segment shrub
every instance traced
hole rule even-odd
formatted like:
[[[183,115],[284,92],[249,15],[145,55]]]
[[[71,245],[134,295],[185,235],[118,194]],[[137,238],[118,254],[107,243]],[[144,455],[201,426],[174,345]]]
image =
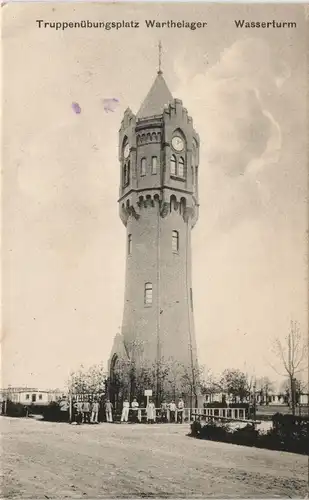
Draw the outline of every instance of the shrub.
[[[27,407],[20,403],[15,403],[11,401],[7,401],[6,410],[6,415],[12,417],[18,417],[16,418],[24,417],[28,415],[28,411]]]
[[[289,414],[283,414],[276,413],[273,417],[273,428],[270,434],[272,436],[276,436],[278,441],[281,443],[282,449],[286,449],[288,451],[294,451],[309,454],[309,417],[294,416]]]
[[[201,423],[198,421],[194,421],[191,425],[191,436],[196,437],[200,437],[200,433],[202,428]]]
[[[255,429],[254,425],[250,424],[249,424],[245,426],[245,427],[237,429],[233,434],[233,442],[235,442],[239,444],[250,446],[254,446],[259,438],[261,436],[260,435],[259,431]]]
[[[228,442],[235,444],[284,451],[309,455],[309,441],[308,434],[309,432],[308,417],[294,417],[291,415],[285,415],[277,414],[273,416],[274,427],[265,434],[260,434],[253,424],[249,424],[244,427],[231,432],[228,426],[219,424],[219,423],[210,421],[206,425],[201,426],[200,422],[194,422],[191,426],[191,435],[202,439],[213,440]]]
[[[44,420],[58,422],[68,421],[69,417],[69,415],[68,411],[61,411],[60,406],[58,402],[50,402],[49,405],[43,408],[42,412]]]
[[[226,402],[212,402],[210,403],[204,403],[203,407],[206,408],[242,408],[249,409],[250,406],[249,403],[231,403],[227,404]]]
[[[217,424],[215,421],[209,421],[208,423],[201,428],[200,434],[201,438],[212,440],[226,441],[230,441],[230,438],[232,435],[229,431],[228,425]]]

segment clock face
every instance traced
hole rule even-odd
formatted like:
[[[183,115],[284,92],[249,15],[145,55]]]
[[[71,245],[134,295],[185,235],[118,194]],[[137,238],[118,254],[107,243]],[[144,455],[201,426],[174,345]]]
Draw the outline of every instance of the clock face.
[[[182,138],[178,136],[174,136],[172,140],[172,145],[175,150],[179,152],[183,150],[184,148],[184,142]]]
[[[124,157],[127,158],[128,158],[128,157],[130,153],[130,147],[129,143],[127,143],[124,148]]]

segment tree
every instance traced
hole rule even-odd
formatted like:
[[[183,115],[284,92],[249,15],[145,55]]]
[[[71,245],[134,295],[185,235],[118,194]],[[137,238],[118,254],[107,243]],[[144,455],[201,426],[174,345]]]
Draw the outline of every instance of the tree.
[[[91,395],[103,393],[105,392],[107,375],[102,364],[96,364],[98,365],[93,365],[86,370],[83,365],[76,371],[71,372],[69,377],[68,384],[69,392],[76,394],[86,394]]]
[[[295,404],[299,404],[300,402],[300,395],[307,391],[307,388],[305,382],[295,377],[294,381],[295,399]],[[291,393],[290,381],[288,377],[282,385],[283,396],[285,399],[286,403],[287,403],[292,400]]]
[[[175,399],[178,397],[185,397],[191,401],[191,407],[193,398],[197,406],[198,396],[201,392],[201,388],[203,384],[203,369],[197,367],[187,367],[173,358],[166,359],[162,358],[155,361],[149,361],[138,355],[141,351],[130,343],[126,348],[126,359],[117,360],[117,370],[108,381],[110,394],[118,394],[118,399],[137,397],[139,399],[143,398],[145,389],[152,389],[153,393],[153,397],[158,405],[165,399]]]
[[[198,398],[202,393],[203,388],[205,385],[205,378],[204,376],[205,372],[205,368],[197,364],[193,366],[180,365],[180,385],[183,393],[190,397],[190,407],[198,408]]]
[[[288,378],[289,388],[290,402],[293,415],[295,415],[297,389],[297,377],[305,368],[304,363],[305,365],[306,356],[308,351],[308,347],[303,340],[300,328],[299,323],[295,321],[291,321],[290,330],[283,342],[279,338],[275,338],[273,350],[283,368],[284,374]],[[273,367],[278,374],[279,372]]]
[[[222,388],[220,383],[220,379],[219,381],[209,372],[203,377],[201,385],[201,393],[204,395],[216,394],[222,392]]]
[[[221,390],[232,396],[234,402],[236,401],[236,397],[239,397],[242,402],[250,393],[250,389],[249,387],[250,383],[246,374],[237,369],[226,369],[223,373],[221,377],[220,382]]]
[[[273,389],[273,384],[267,376],[265,376],[258,379],[257,378],[256,384],[256,388],[259,393],[261,397],[261,402],[267,404],[268,404],[269,400],[269,394]]]

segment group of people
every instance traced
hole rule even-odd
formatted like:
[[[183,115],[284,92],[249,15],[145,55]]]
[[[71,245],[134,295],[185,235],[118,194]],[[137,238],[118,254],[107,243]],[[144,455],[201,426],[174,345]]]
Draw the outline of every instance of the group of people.
[[[99,424],[99,414],[100,406],[99,402],[95,399],[93,401],[88,399],[84,401],[75,401],[73,405],[74,415],[73,419],[77,424],[88,423]]]
[[[125,423],[129,421],[129,415],[132,423],[140,423],[145,421],[151,424],[157,421],[164,422],[173,422],[182,423],[184,418],[184,403],[183,399],[179,399],[177,406],[173,399],[170,403],[163,401],[159,409],[157,409],[152,399],[148,399],[146,407],[143,402],[140,404],[135,397],[131,404],[128,399],[123,400],[120,422]],[[115,417],[115,413],[113,405],[109,399],[106,399],[102,407],[97,399],[87,399],[84,401],[75,401],[73,405],[73,421],[78,424],[87,423],[99,424],[99,412],[102,420],[101,410],[102,408],[105,414],[106,422],[112,423]]]
[[[154,403],[150,398],[145,408],[143,403],[139,404],[136,398],[134,398],[130,406],[128,399],[125,399],[123,403],[121,418],[121,422],[128,422],[130,408],[132,413],[132,422],[142,422],[144,415],[146,415],[146,421],[149,423],[153,423],[158,420],[162,422],[175,422],[182,423],[184,415],[184,403],[183,399],[179,399],[177,406],[174,400],[169,403],[163,401],[160,408],[158,410],[158,414]]]

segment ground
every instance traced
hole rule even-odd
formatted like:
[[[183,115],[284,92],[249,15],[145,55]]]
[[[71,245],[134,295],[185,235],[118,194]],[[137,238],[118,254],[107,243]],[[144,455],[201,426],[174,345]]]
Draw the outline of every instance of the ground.
[[[219,497],[299,497],[307,495],[308,457],[289,453],[264,450],[222,443],[203,441],[188,437],[189,425],[166,424],[151,425],[107,424],[75,426],[64,423],[52,423],[30,419],[16,419],[2,416],[2,472],[3,476],[2,498],[57,498],[65,498],[142,497],[149,496],[181,498],[214,496]]]

